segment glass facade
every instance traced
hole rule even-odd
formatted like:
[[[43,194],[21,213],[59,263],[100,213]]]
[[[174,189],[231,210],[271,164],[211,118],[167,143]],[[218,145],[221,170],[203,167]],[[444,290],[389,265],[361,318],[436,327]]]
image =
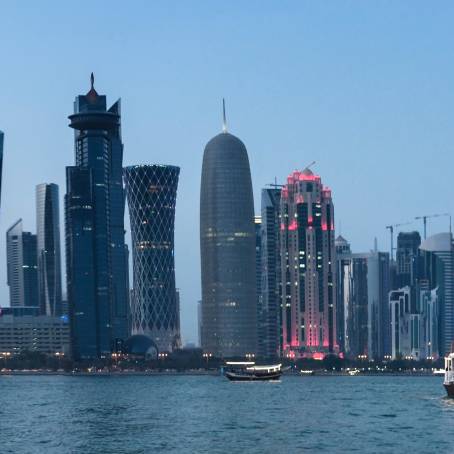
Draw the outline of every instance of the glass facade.
[[[258,354],[262,357],[275,357],[280,355],[281,332],[280,328],[281,324],[281,306],[280,302],[281,294],[280,246],[280,204],[281,188],[267,188],[262,190],[261,205],[261,216],[262,220],[261,229],[261,281],[260,285],[261,297],[261,310],[259,322],[258,343]]]
[[[202,293],[202,349],[219,357],[243,356],[249,353],[256,353],[257,343],[256,268],[256,245],[254,225],[254,210],[251,177],[248,157],[246,148],[241,140],[225,131],[210,140],[205,148],[203,160],[200,202],[200,226]]]
[[[77,97],[75,103],[75,113],[69,117],[71,126],[75,131],[75,167],[67,167],[66,223],[68,300],[72,322],[72,332],[75,358],[80,358],[107,355],[129,336],[128,321],[128,285],[127,250],[124,240],[124,195],[122,183],[122,168],[123,146],[121,139],[121,112],[119,100],[107,110],[106,97],[98,94],[94,88],[92,79],[92,88],[86,95]],[[92,273],[89,277],[80,271],[85,267]],[[85,247],[85,254],[80,250]]]
[[[2,177],[3,159],[3,154],[4,138],[4,134],[1,130],[0,132],[0,202],[1,200],[2,182]]]
[[[37,253],[37,237],[29,232],[23,232],[22,227],[22,220],[20,219],[9,228],[6,235],[7,247],[7,282],[9,287],[11,307],[20,307],[29,306],[38,307],[39,303],[38,292]]]
[[[47,315],[58,316],[62,314],[61,302],[62,298],[61,281],[60,229],[59,226],[59,193],[57,184],[48,184],[44,183],[36,186],[36,208],[37,230],[38,275],[40,308],[43,315]]]
[[[159,351],[171,351],[180,345],[179,316],[179,303],[175,284],[174,239],[175,210],[179,171],[179,167],[164,165],[140,165],[125,168],[124,175],[131,225],[133,265],[133,294],[131,308],[132,335],[146,335],[155,343]]]

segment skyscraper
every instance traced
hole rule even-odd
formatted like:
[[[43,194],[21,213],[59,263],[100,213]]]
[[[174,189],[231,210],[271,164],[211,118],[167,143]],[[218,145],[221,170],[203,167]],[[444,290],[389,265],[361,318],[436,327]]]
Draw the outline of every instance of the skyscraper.
[[[128,337],[128,285],[127,250],[124,240],[124,192],[122,184],[122,168],[123,146],[121,139],[121,117],[120,100],[107,110],[106,96],[98,94],[94,88],[94,78],[92,73],[91,88],[87,94],[78,96],[74,104],[74,114],[70,116],[70,127],[75,130],[75,167],[67,167],[67,193],[65,197],[66,252],[67,260],[68,301],[70,309],[74,356],[78,358],[102,356],[109,353]]]
[[[263,189],[261,199],[261,216],[262,220],[261,229],[261,267],[262,265],[260,286],[261,296],[261,317],[259,321],[258,344],[258,352],[259,356],[269,358],[279,356],[280,352],[280,342],[282,337],[281,330],[281,280],[280,257],[280,205],[281,189],[277,187]]]
[[[216,356],[223,357],[234,357],[256,352],[256,285],[254,211],[251,176],[247,151],[242,141],[226,131],[224,115],[224,131],[209,141],[204,150],[201,184],[200,203],[200,232],[202,284],[202,317],[203,321],[202,348]]]
[[[6,235],[7,247],[7,276],[10,295],[10,306],[14,307],[27,306],[39,306],[38,289],[37,262],[37,247],[36,236],[28,232],[23,232],[21,219],[20,219],[9,228]]]
[[[38,273],[39,295],[40,306],[42,314],[55,316],[61,315],[62,311],[61,302],[62,297],[61,280],[60,230],[59,227],[59,205],[58,186],[52,183],[50,184],[43,183],[36,187],[36,205],[37,239]]]
[[[262,229],[261,216],[254,216],[255,237],[256,245],[255,249],[256,253],[255,256],[256,278],[256,317],[257,323],[256,327],[257,331],[257,353],[262,349],[260,345],[261,341],[261,338],[259,334],[262,330],[262,326],[264,321],[263,312],[261,285],[262,267]]]
[[[331,196],[331,190],[322,184],[320,176],[314,175],[308,167],[302,171],[296,171],[289,175],[281,194],[281,233],[280,237],[281,247],[282,313],[283,354],[290,357],[309,357],[320,358],[329,353],[339,352],[336,329],[335,253],[334,230],[334,208]]]
[[[3,160],[3,154],[4,138],[4,134],[1,130],[0,132],[0,202],[1,202],[2,182],[2,178]]]
[[[412,282],[412,260],[417,256],[419,247],[421,243],[421,238],[419,232],[415,231],[411,232],[400,232],[397,238],[396,261],[396,284],[399,288],[410,285]]]
[[[443,356],[451,352],[451,346],[454,341],[454,252],[452,234],[447,232],[437,234],[430,237],[423,241],[420,248],[424,256],[426,272],[429,282],[429,290],[438,287],[440,296],[439,307],[439,344],[440,356]]]
[[[131,313],[132,335],[141,334],[150,337],[156,345],[159,351],[169,352],[180,345],[179,318],[179,305],[175,283],[174,238],[176,196],[180,167],[165,165],[137,165],[124,168],[124,175],[131,225],[133,265],[133,298],[131,304]]]
[[[390,289],[389,282],[389,254],[380,252],[376,249],[367,253],[352,253],[348,242],[341,236],[336,239],[337,263],[337,309],[341,314],[337,319],[338,338],[344,352],[349,357],[354,358],[365,355],[373,359],[381,359],[386,355],[390,355],[390,325],[388,295]]]
[[[391,354],[391,344],[389,302],[390,280],[390,266],[389,253],[382,252],[375,250],[367,254],[368,294],[368,356],[372,359],[381,359]]]

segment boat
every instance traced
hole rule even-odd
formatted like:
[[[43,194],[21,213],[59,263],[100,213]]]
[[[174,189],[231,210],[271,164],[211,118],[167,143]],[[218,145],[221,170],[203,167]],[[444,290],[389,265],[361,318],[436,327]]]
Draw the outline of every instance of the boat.
[[[224,370],[224,374],[230,381],[262,381],[279,380],[282,373],[281,364],[273,365],[257,365],[253,362],[227,362]]]
[[[446,358],[445,356],[445,367],[444,382],[443,384],[446,390],[448,397],[454,398],[454,368],[453,370],[454,362],[454,353],[450,353]]]
[[[304,369],[300,370],[300,373],[303,375],[314,375],[314,371],[312,370],[302,370]]]

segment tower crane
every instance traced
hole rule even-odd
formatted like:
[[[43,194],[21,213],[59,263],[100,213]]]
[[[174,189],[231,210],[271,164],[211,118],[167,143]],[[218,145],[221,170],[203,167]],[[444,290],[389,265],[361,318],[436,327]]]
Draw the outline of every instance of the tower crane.
[[[310,167],[311,167],[316,164],[316,161],[312,161],[310,164],[303,168],[303,170],[310,169]]]
[[[449,218],[449,230],[451,233],[451,217],[450,213],[441,213],[443,214],[439,214],[427,215],[419,216],[415,217],[415,220],[419,220],[421,219],[423,220],[424,232],[424,239],[426,239],[427,229],[427,219],[432,218],[439,217],[443,217],[448,216]]]
[[[395,251],[394,244],[394,228],[406,225],[411,224],[411,222],[407,222],[403,223],[400,223],[386,226],[386,229],[389,229],[390,233],[391,247],[390,253],[391,251],[390,258],[392,262],[394,258],[394,249]]]

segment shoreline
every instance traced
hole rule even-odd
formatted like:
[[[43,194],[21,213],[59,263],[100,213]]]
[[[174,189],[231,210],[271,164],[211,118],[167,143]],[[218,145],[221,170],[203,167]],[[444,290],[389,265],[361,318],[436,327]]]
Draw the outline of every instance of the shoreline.
[[[219,370],[195,371],[184,371],[180,372],[176,371],[112,371],[86,372],[44,371],[37,370],[35,371],[23,371],[18,370],[14,371],[0,371],[0,376],[58,376],[79,377],[98,376],[115,377],[148,376],[152,377],[161,376],[222,376]],[[407,372],[400,372],[378,373],[373,372],[369,373],[361,373],[354,375],[342,372],[316,372],[312,374],[305,374],[289,373],[281,375],[284,377],[297,377],[301,378],[316,377],[372,377],[436,377],[441,379],[444,377],[428,372],[415,372],[411,371]]]

